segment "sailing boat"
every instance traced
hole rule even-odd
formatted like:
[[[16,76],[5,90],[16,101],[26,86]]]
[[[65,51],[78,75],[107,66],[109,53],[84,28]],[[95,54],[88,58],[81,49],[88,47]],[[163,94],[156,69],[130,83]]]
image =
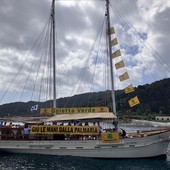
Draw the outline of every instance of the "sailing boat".
[[[52,155],[64,155],[99,158],[144,158],[165,155],[169,144],[170,131],[168,129],[164,129],[157,131],[140,132],[132,134],[127,137],[123,133],[121,137],[115,123],[115,129],[107,129],[103,132],[104,129],[100,128],[103,120],[112,123],[116,120],[116,112],[114,88],[112,60],[113,56],[119,56],[120,52],[118,51],[112,54],[111,45],[112,42],[110,34],[115,31],[110,28],[109,0],[106,0],[106,10],[108,33],[109,50],[110,58],[112,94],[113,106],[112,104],[113,113],[109,112],[109,109],[105,107],[93,108],[94,107],[86,108],[56,108],[55,62],[55,48],[53,51],[53,79],[54,77],[53,92],[54,97],[53,104],[53,109],[42,109],[42,113],[55,113],[56,115],[46,120],[46,122],[54,122],[54,125],[31,125],[30,134],[24,134],[24,131],[29,131],[27,126],[23,129],[12,129],[13,134],[7,134],[6,128],[2,128],[1,130],[0,151],[3,151],[13,153],[45,154]],[[53,47],[55,47],[55,14],[55,0],[52,1],[52,12],[51,16],[53,19]],[[139,103],[137,96],[128,102],[133,106]],[[125,75],[119,78],[122,79],[126,78],[127,72]],[[61,123],[64,122],[68,122],[67,126]],[[95,122],[93,125],[86,123]],[[71,125],[73,119],[75,124]],[[61,124],[57,126],[58,121]],[[83,127],[81,122],[85,123]],[[130,90],[132,89],[130,85]]]

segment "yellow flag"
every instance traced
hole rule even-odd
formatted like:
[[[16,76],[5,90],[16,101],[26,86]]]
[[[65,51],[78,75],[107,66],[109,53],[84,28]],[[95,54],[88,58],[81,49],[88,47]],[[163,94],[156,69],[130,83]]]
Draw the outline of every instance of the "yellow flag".
[[[117,38],[114,38],[111,42],[112,47],[113,46],[117,44],[118,44]]]
[[[125,67],[124,61],[122,59],[121,61],[115,64],[116,69],[121,69],[119,68]]]
[[[121,56],[121,54],[120,49],[118,50],[113,53],[112,54],[112,58],[115,58]]]
[[[127,72],[126,72],[120,76],[119,77],[119,78],[121,82],[125,80],[129,79],[129,76]]]
[[[132,84],[128,86],[124,89],[124,90],[126,94],[130,93],[134,91],[134,86],[133,88]]]
[[[115,32],[114,27],[112,27],[108,30],[108,34],[115,34]]]
[[[128,102],[130,106],[131,107],[132,107],[140,103],[138,97],[136,95],[135,97],[129,100]]]

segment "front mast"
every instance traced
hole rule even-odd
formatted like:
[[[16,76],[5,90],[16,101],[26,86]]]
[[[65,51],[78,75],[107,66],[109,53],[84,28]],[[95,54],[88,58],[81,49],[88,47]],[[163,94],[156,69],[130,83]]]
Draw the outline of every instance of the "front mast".
[[[112,55],[112,50],[111,41],[110,26],[110,19],[109,6],[109,2],[110,4],[109,0],[106,0],[106,8],[107,22],[108,38],[109,45],[109,49],[110,63],[110,68],[111,80],[111,84],[112,88],[111,86],[112,90],[111,88],[112,100],[113,100],[112,103],[113,113],[116,114],[116,105],[115,98],[114,83],[114,78],[113,80],[114,75],[113,70]]]
[[[55,58],[55,0],[53,0],[52,3],[52,14],[51,12],[52,22],[53,36],[53,108],[56,108],[56,73]]]

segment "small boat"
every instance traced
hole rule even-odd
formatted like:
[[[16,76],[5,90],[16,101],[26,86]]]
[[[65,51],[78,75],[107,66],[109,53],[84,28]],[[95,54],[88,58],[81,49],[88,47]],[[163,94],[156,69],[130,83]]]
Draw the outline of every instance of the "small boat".
[[[12,153],[20,153],[37,154],[71,156],[99,158],[145,158],[166,155],[169,143],[170,129],[164,129],[149,131],[136,131],[136,133],[127,133],[122,129],[119,128],[116,113],[115,96],[114,91],[113,70],[112,59],[120,56],[120,49],[112,54],[112,45],[118,44],[116,39],[112,40],[110,35],[114,33],[114,29],[110,27],[109,0],[106,0],[106,11],[105,15],[107,22],[108,50],[109,55],[110,53],[110,68],[112,92],[112,96],[113,104],[111,113],[108,107],[101,107],[57,108],[56,106],[55,61],[55,50],[53,50],[53,79],[54,77],[53,86],[53,108],[41,108],[41,114],[50,114],[55,116],[47,118],[37,124],[32,124],[26,123],[24,128],[20,127],[10,128],[12,127],[2,127],[0,130],[1,135],[0,144],[0,151]],[[54,32],[55,30],[55,0],[52,1],[51,17],[53,25],[52,26]],[[130,107],[132,107],[140,103],[136,96],[129,100]],[[125,73],[119,77],[121,81],[126,80],[129,74]],[[133,87],[130,85],[125,90],[128,94],[134,91]],[[122,60],[116,64],[116,68],[120,68],[124,65]],[[53,45],[55,48],[55,34],[53,31]]]

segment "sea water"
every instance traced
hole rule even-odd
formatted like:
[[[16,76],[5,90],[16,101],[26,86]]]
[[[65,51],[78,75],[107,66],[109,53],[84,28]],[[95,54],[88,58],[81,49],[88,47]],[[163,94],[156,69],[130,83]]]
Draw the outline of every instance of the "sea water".
[[[0,154],[0,169],[3,170],[170,170],[170,162],[169,162],[165,159],[160,158],[148,159],[101,159],[85,158],[66,156],[51,156],[39,155],[19,154]]]

